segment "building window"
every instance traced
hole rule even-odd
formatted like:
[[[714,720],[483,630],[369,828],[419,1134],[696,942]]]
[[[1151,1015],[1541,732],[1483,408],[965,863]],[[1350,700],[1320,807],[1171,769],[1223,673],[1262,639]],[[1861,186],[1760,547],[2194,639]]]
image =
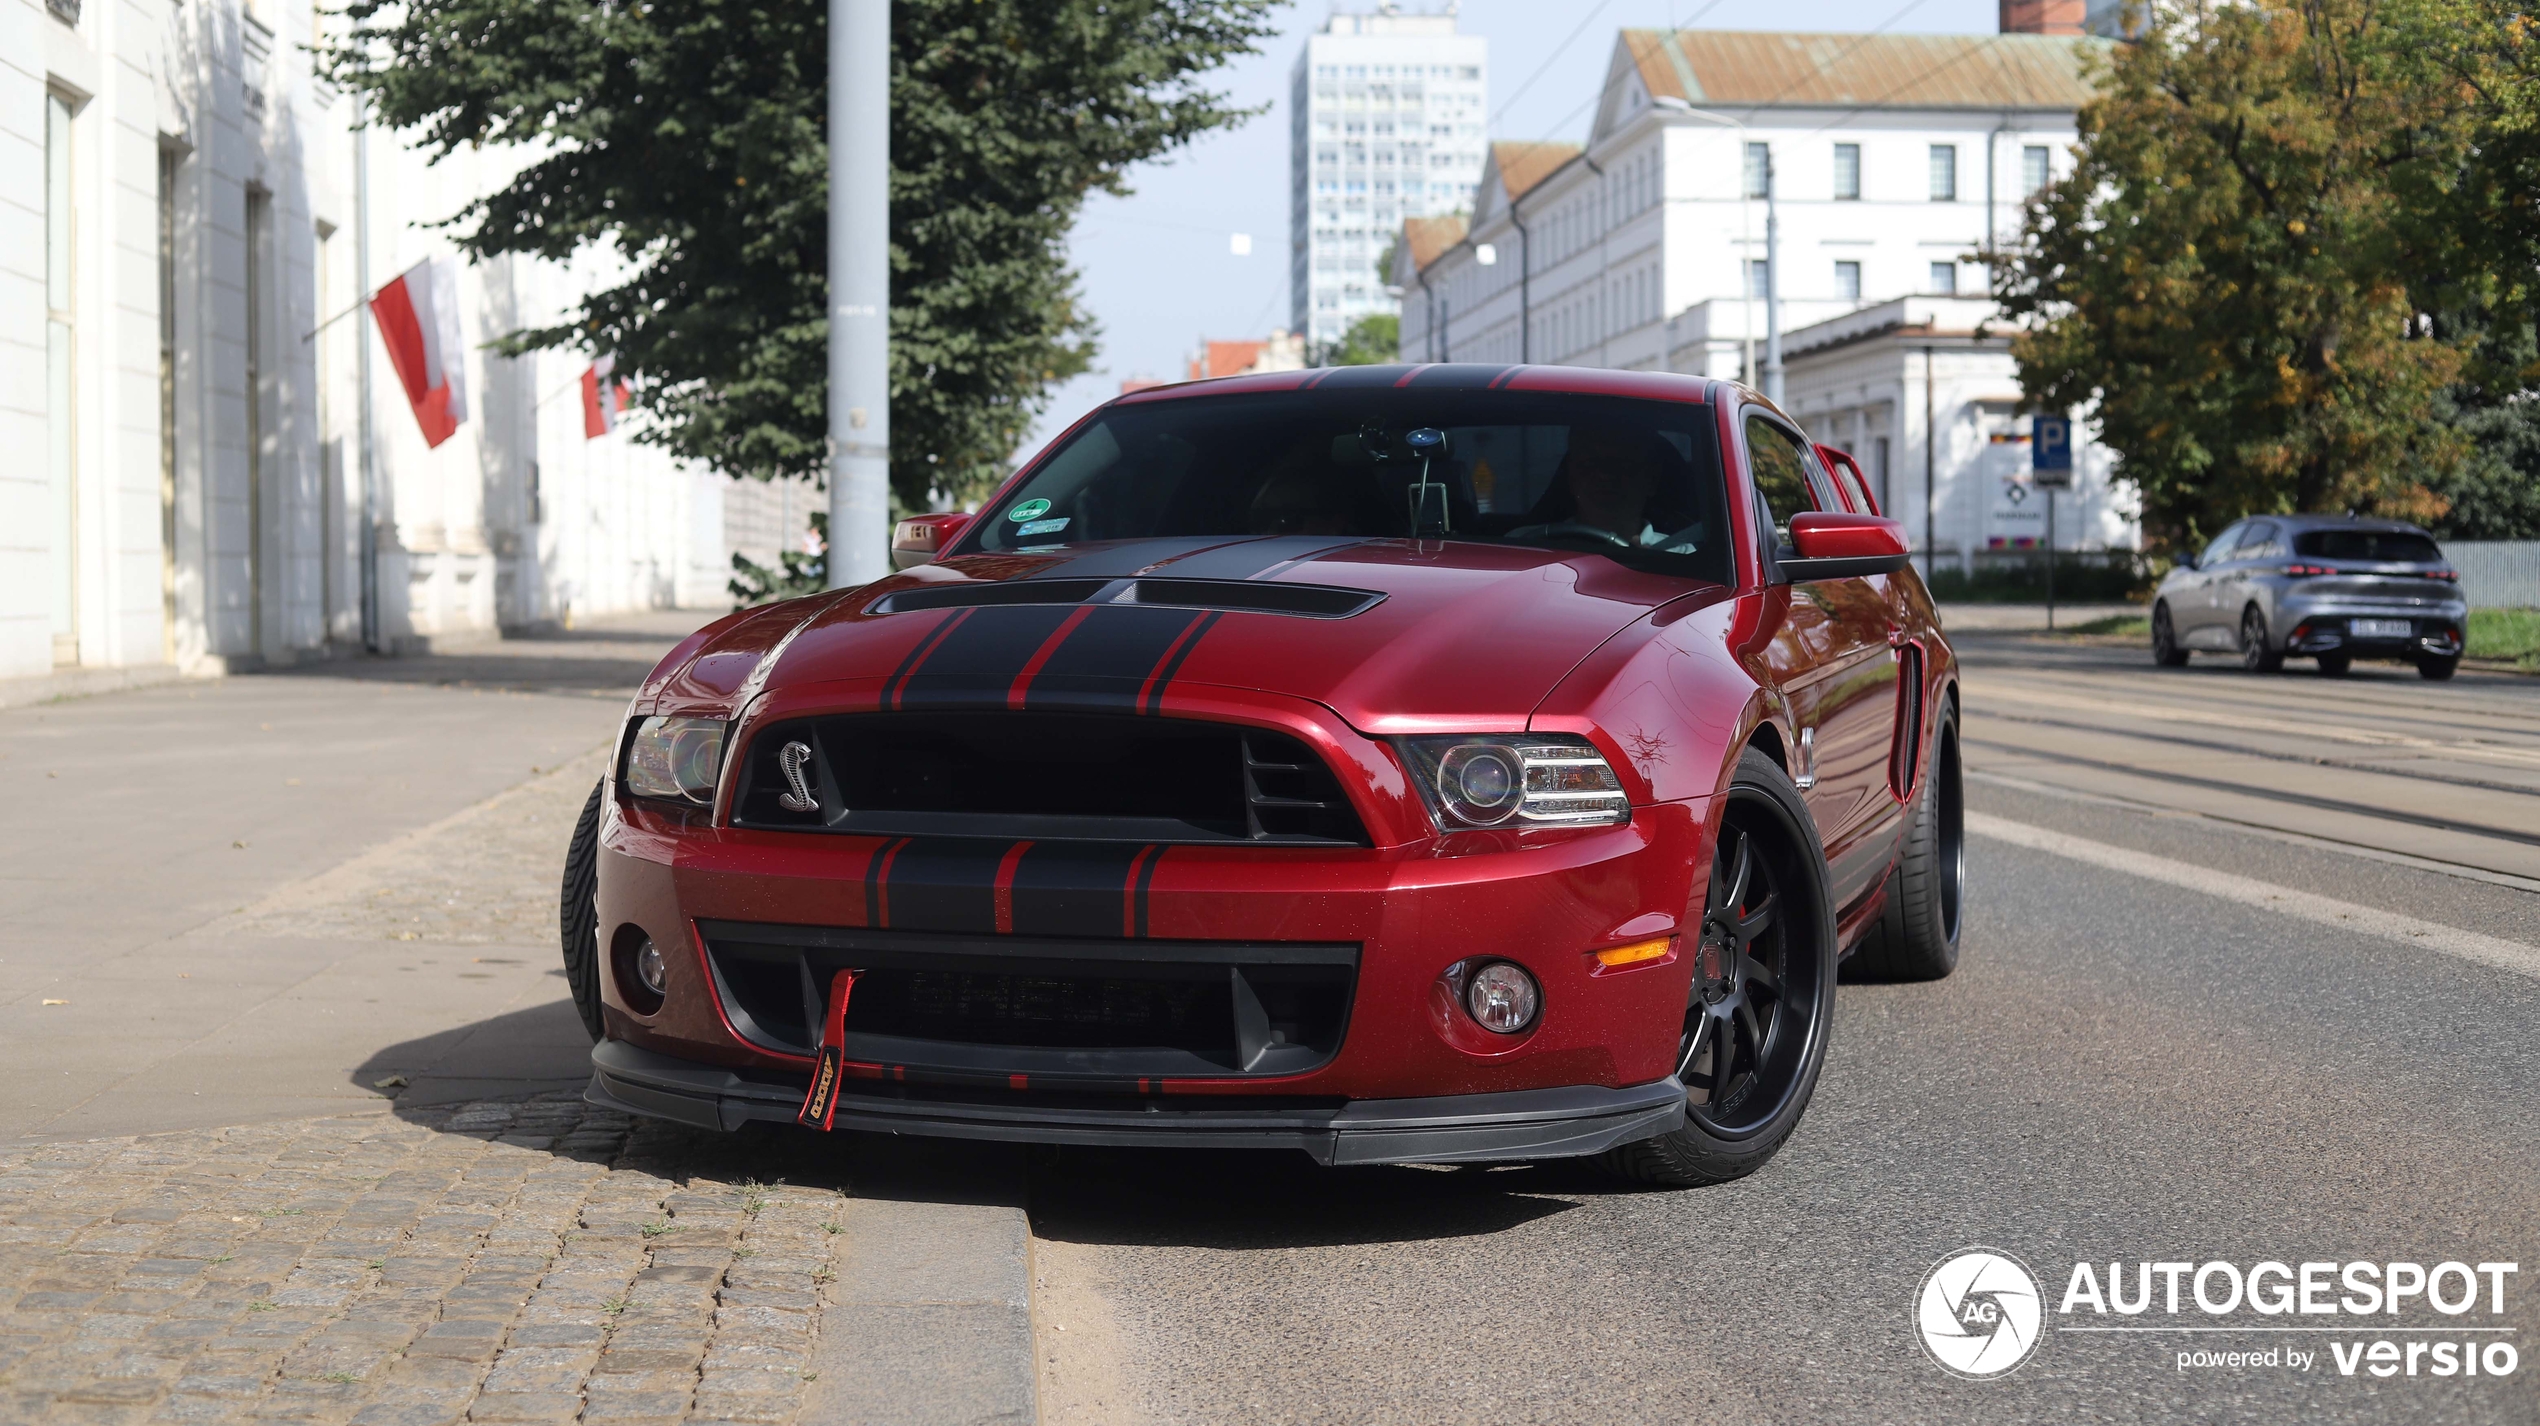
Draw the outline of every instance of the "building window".
[[[1937,202],[1957,201],[1957,147],[1937,144],[1930,147],[1930,200]]]
[[[2034,196],[2048,184],[2051,178],[2049,150],[2046,146],[2025,146],[2022,152],[2022,177],[2024,195]]]
[[[1855,143],[1839,143],[1834,146],[1834,186],[1833,197],[1838,200],[1858,200],[1861,196],[1860,144]]]
[[[1859,301],[1862,295],[1862,264],[1858,261],[1838,261],[1834,264],[1836,293],[1839,298],[1849,301]]]
[[[1769,196],[1770,159],[1769,145],[1751,141],[1745,147],[1743,194],[1746,198],[1755,199]]]
[[[1929,264],[1928,290],[1932,295],[1954,295],[1957,290],[1957,265],[1950,261],[1936,261]]]
[[[1765,299],[1769,297],[1769,268],[1766,260],[1755,259],[1748,262],[1748,296],[1753,299]]]

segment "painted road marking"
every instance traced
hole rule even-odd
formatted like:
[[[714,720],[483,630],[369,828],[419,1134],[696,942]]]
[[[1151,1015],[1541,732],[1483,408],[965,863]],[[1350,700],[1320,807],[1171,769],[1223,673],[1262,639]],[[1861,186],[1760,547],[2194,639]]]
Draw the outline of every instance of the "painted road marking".
[[[2540,948],[2475,932],[2424,921],[1985,814],[1965,813],[1967,832],[2347,931],[2370,935],[2540,979]]]

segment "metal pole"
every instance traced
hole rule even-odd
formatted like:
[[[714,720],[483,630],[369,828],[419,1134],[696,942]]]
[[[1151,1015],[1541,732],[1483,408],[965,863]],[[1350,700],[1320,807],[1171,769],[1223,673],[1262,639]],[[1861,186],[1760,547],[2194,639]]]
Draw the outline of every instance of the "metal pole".
[[[1783,364],[1778,275],[1778,233],[1777,202],[1772,153],[1768,144],[1764,156],[1764,183],[1767,208],[1766,237],[1766,287],[1765,298],[1767,329],[1763,375],[1765,396],[1777,406],[1783,402]]]
[[[829,424],[831,453],[827,578],[832,589],[864,584],[889,574],[888,237],[890,18],[888,0],[829,0]]]
[[[1926,477],[1924,496],[1925,515],[1924,576],[1927,581],[1932,578],[1936,568],[1936,513],[1935,509],[1936,455],[1935,402],[1933,368],[1933,349],[1926,345],[1923,349],[1924,356]]]
[[[2052,485],[2045,487],[2046,501],[2046,582],[2047,628],[2050,633],[2055,630],[2055,489]]]
[[[352,134],[354,144],[356,203],[355,266],[362,314],[357,325],[358,454],[361,506],[359,541],[361,638],[367,652],[381,651],[377,533],[378,509],[373,441],[373,397],[369,299],[371,294],[366,95],[355,92]]]

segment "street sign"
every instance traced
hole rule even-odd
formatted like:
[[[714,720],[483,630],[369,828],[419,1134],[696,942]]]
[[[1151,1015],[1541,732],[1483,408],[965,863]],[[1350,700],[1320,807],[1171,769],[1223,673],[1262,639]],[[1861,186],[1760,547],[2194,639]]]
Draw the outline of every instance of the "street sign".
[[[2074,479],[2071,440],[2071,422],[2065,416],[2040,414],[2033,418],[2032,461],[2035,483],[2042,487],[2069,487]]]

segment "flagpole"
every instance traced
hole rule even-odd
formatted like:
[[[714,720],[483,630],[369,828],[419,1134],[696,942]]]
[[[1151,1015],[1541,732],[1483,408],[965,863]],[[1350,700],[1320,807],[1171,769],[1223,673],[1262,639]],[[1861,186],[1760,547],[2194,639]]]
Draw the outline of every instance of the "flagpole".
[[[864,584],[888,575],[889,470],[888,261],[890,14],[888,0],[829,0],[829,209],[828,412],[830,457],[827,580],[832,589]]]

